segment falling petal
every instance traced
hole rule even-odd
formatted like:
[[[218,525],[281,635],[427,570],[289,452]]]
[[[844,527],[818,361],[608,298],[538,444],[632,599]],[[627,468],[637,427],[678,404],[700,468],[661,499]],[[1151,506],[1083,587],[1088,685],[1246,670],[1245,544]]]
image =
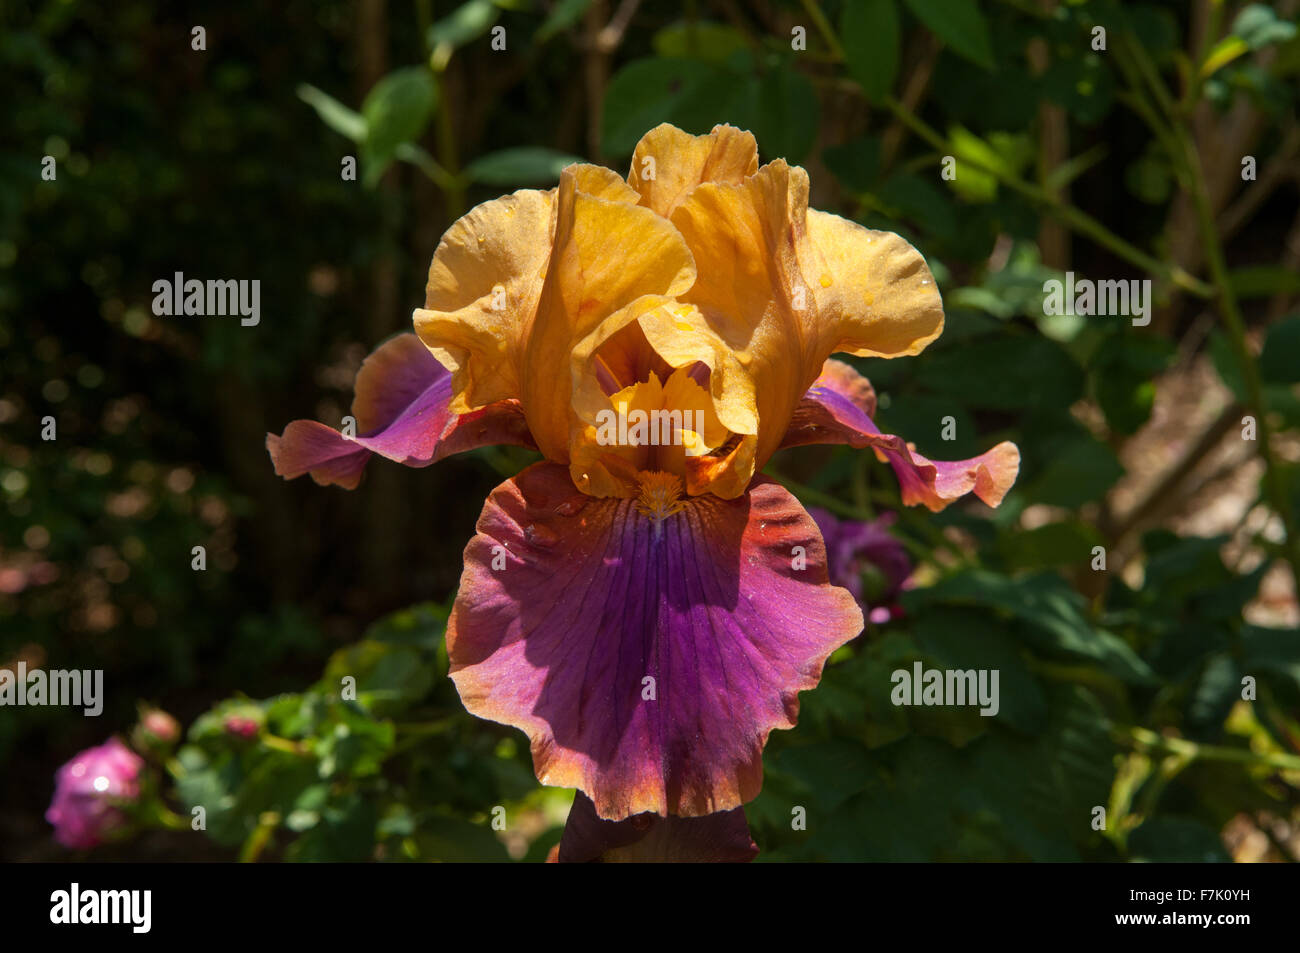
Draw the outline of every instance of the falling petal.
[[[540,463],[497,488],[488,500],[465,556],[466,567],[446,633],[452,677],[467,708],[476,715],[521,728],[530,736],[536,773],[544,784],[578,788],[591,797],[601,818],[618,820],[644,812],[692,817],[732,809],[755,797],[762,783],[761,751],[770,730],[794,726],[799,692],[816,686],[827,655],[862,631],[862,612],[847,591],[829,584],[821,536],[811,518],[784,489],[762,478],[741,498],[689,497],[677,513],[661,506],[655,520],[629,499],[590,499],[575,516],[559,515],[562,505],[580,495],[564,467]]]

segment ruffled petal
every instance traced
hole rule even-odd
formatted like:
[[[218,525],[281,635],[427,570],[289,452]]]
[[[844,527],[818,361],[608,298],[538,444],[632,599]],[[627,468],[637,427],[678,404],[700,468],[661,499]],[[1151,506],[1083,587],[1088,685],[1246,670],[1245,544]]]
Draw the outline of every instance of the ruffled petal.
[[[580,791],[576,795],[560,841],[557,859],[559,863],[678,862],[747,862],[753,860],[759,850],[750,833],[743,808],[697,817],[661,817],[655,814],[641,814],[619,821],[602,820],[597,814],[593,802]]]
[[[535,447],[517,400],[499,401],[463,416],[451,412],[452,376],[415,336],[407,332],[388,340],[368,357],[357,374],[352,411],[359,435],[351,439],[323,424],[308,420],[291,421],[281,436],[267,434],[267,447],[277,474],[289,480],[309,472],[318,484],[356,488],[372,452],[412,467],[427,466],[443,457],[493,443]]]
[[[893,232],[871,230],[834,214],[809,209],[806,234],[799,248],[800,265],[815,303],[823,357],[838,351],[865,357],[893,357],[918,354],[941,334],[945,323],[941,297],[931,273],[921,254],[903,238]]]
[[[747,495],[727,502],[711,495],[684,499],[680,511],[655,522],[628,499],[592,499],[574,488],[565,467],[540,463],[498,487],[488,500],[465,555],[465,569],[446,633],[452,676],[465,706],[475,715],[521,728],[530,736],[536,774],[544,784],[578,788],[592,798],[600,818],[619,820],[645,812],[688,817],[730,810],[756,796],[762,783],[761,750],[770,731],[795,724],[799,692],[815,687],[828,654],[862,631],[862,612],[846,590],[829,585],[823,544],[814,522],[787,491],[761,477]]]
[[[831,359],[796,411],[781,446],[786,447],[818,443],[845,444],[858,448],[873,447],[878,458],[891,464],[899,481],[903,503],[910,505],[922,504],[936,512],[971,492],[990,506],[998,506],[1018,475],[1020,456],[1016,445],[1005,440],[977,457],[959,461],[933,461],[919,453],[901,437],[881,433],[870,416],[875,411],[875,398],[868,382],[849,365]]]
[[[755,465],[759,469],[776,448],[790,416],[827,355],[818,351],[819,339],[814,326],[804,326],[812,305],[799,272],[796,248],[804,228],[809,180],[804,170],[777,159],[738,185],[707,183],[697,186],[671,217],[695,257],[699,278],[681,300],[696,305],[709,325],[753,379],[759,423]]]
[[[627,181],[639,194],[641,204],[668,218],[697,185],[707,182],[738,184],[758,170],[757,145],[752,134],[727,125],[718,125],[706,136],[693,136],[670,124],[664,123],[647,132],[636,146]]]
[[[578,167],[570,166],[563,171],[557,197],[554,249],[532,332],[528,338],[521,374],[522,400],[531,430],[546,458],[558,462],[568,462],[570,433],[574,420],[570,357],[575,345],[599,326],[608,317],[644,295],[675,296],[695,282],[695,264],[687,245],[670,223],[648,209],[619,199],[602,198],[583,191]]]
[[[536,312],[552,248],[554,191],[522,190],[475,207],[447,230],[438,246],[429,269],[425,307],[413,313],[414,329],[434,355],[452,372],[452,411],[464,414],[495,401],[520,398],[520,357]]]
[[[917,353],[943,330],[941,298],[921,255],[897,234],[871,231],[839,217],[808,210],[808,177],[804,170],[777,159],[737,185],[707,183],[696,186],[671,216],[695,257],[700,279],[681,300],[695,304],[753,377],[757,392],[760,424],[756,463],[760,469],[776,448],[803,394],[818,376],[827,357],[837,351],[888,357]]]
[[[687,459],[684,473],[688,492],[694,495],[707,491],[728,499],[742,494],[752,478],[758,419],[753,381],[731,350],[709,326],[697,308],[661,295],[645,295],[611,315],[573,348],[570,357],[574,408],[577,419],[572,441],[571,472],[577,487],[595,496],[628,495],[622,489],[624,482],[613,475],[604,459],[610,455],[633,459],[626,448],[599,447],[595,438],[598,412],[610,407],[608,388],[647,378],[648,373],[701,365],[705,369],[712,412],[727,431],[740,436],[736,451],[724,457],[732,465],[711,481],[700,474],[717,467],[721,458],[715,456]],[[602,372],[608,374],[607,386],[602,386]]]

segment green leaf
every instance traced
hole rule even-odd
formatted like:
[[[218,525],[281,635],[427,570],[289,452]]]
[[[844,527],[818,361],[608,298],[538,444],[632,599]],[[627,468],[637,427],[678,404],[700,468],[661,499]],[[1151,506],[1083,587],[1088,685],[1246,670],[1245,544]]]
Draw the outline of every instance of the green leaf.
[[[477,38],[489,30],[497,20],[499,12],[495,4],[489,0],[469,0],[446,17],[439,20],[429,27],[426,39],[428,47],[433,50],[435,59],[444,66],[453,51]]]
[[[1081,154],[1071,158],[1049,172],[1044,181],[1044,185],[1048,191],[1056,191],[1062,189],[1077,178],[1081,174],[1106,157],[1108,150],[1104,143],[1099,143]]]
[[[1036,479],[1023,488],[1027,497],[1034,502],[1073,508],[1100,498],[1123,476],[1124,470],[1112,448],[1087,435],[1079,435],[1059,444]]]
[[[815,139],[820,113],[820,104],[811,81],[801,73],[791,68],[768,69],[757,82],[741,81],[733,108],[739,124],[753,131],[764,157],[771,159],[785,158],[792,164],[799,162],[807,155]]]
[[[748,49],[749,45],[743,34],[733,27],[723,24],[701,21],[686,21],[669,25],[658,31],[653,37],[652,46],[660,57],[694,59],[721,64],[725,64],[735,52]]]
[[[979,66],[992,71],[995,67],[988,23],[975,0],[904,0],[910,11],[935,34],[943,40],[957,53]]]
[[[1145,203],[1157,205],[1164,203],[1170,196],[1174,183],[1173,171],[1167,160],[1154,150],[1149,150],[1126,167],[1124,175],[1125,184],[1131,194]]]
[[[464,170],[466,177],[474,182],[495,186],[548,185],[556,183],[563,168],[576,162],[582,162],[582,158],[541,147],[518,147],[498,151],[481,157],[470,163]]]
[[[1150,668],[1122,639],[1093,625],[1083,613],[1083,598],[1057,575],[1045,572],[1014,580],[982,569],[952,575],[927,588],[910,590],[902,595],[903,608],[913,614],[932,604],[973,605],[993,608],[1026,624],[1012,630],[1038,652],[1101,663],[1107,671],[1128,682],[1147,683],[1154,677]]]
[[[1231,390],[1238,401],[1243,404],[1248,403],[1245,382],[1232,345],[1227,336],[1217,328],[1210,333],[1208,348],[1213,364],[1224,384]]]
[[[709,101],[704,98],[710,85],[726,88],[729,74],[712,65],[695,60],[650,58],[630,62],[616,73],[607,88],[602,111],[602,150],[609,155],[629,155],[644,132],[663,122],[672,122],[690,132],[706,132],[698,121],[690,122],[683,119],[697,103],[708,107]]]
[[[400,145],[416,140],[422,133],[437,106],[437,89],[429,70],[423,67],[409,67],[394,71],[377,83],[366,97],[361,111],[368,129],[362,148],[364,163],[363,182],[369,187],[376,186]]]
[[[1101,537],[1094,527],[1077,520],[1051,523],[1028,530],[1013,532],[998,539],[998,548],[1012,570],[1057,567],[1076,567],[1090,563],[1093,546],[1101,544]]]
[[[1260,670],[1278,675],[1289,680],[1300,688],[1300,630],[1268,628],[1250,625],[1242,626],[1242,642],[1244,653],[1243,669],[1247,674]]]
[[[1259,360],[1260,371],[1265,381],[1285,384],[1300,381],[1300,316],[1286,319],[1270,327]]]
[[[1034,335],[1002,334],[966,342],[961,348],[937,351],[922,358],[917,378],[928,390],[948,395],[971,406],[1007,410],[1024,410],[1026,393],[1035,393],[1035,400],[1040,406],[1067,407],[1083,394],[1084,372],[1060,344]]]
[[[1113,430],[1125,434],[1133,434],[1149,419],[1155,396],[1155,380],[1165,369],[1174,356],[1174,345],[1165,339],[1122,331],[1108,336],[1091,361],[1090,378],[1093,392]]]
[[[1047,710],[1046,698],[1024,659],[1024,652],[991,616],[973,614],[964,609],[937,605],[916,618],[912,626],[917,642],[933,660],[947,670],[998,670],[997,694],[998,708],[996,715],[980,716],[990,723],[1007,724],[1027,735],[1039,734],[1043,729]],[[967,699],[973,710],[979,710],[974,699]]]
[[[1159,816],[1152,818],[1133,831],[1128,840],[1128,848],[1134,860],[1145,862],[1180,863],[1231,862],[1218,833],[1201,821],[1190,818]]]
[[[860,0],[846,5],[841,22],[841,35],[848,71],[861,86],[868,97],[874,100],[889,92],[893,87],[898,70],[901,41],[899,16],[895,0]]]
[[[433,685],[432,660],[415,649],[366,639],[337,651],[327,663],[321,687],[332,694],[340,693],[345,677],[354,677],[358,700],[377,713],[387,715],[395,713],[422,699]]]
[[[990,202],[995,198],[997,191],[997,179],[993,172],[1013,175],[1031,160],[1034,148],[1027,136],[993,132],[987,141],[955,124],[948,132],[957,161],[954,178],[945,181],[961,196],[972,202]]]
[[[821,155],[827,167],[839,180],[846,190],[856,193],[866,193],[874,187],[881,163],[881,140],[879,136],[865,136],[842,144],[825,148]]]
[[[423,858],[444,862],[468,863],[485,862],[503,862],[510,859],[504,847],[491,830],[484,824],[474,824],[463,820],[446,817],[435,817],[421,822],[416,838]]]
[[[785,749],[776,760],[778,769],[786,774],[800,786],[811,802],[827,812],[833,810],[850,797],[864,789],[868,783],[879,775],[879,769],[873,762],[868,751],[859,744],[833,740]]]
[[[321,119],[329,128],[358,143],[366,138],[367,124],[362,115],[352,110],[319,89],[309,84],[301,84],[297,91],[299,98],[314,108]]]
[[[373,857],[378,821],[377,807],[374,802],[354,793],[347,796],[320,812],[320,821],[287,848],[286,859],[298,862],[360,862]]]
[[[1219,41],[1211,51],[1202,65],[1200,72],[1202,77],[1208,76],[1250,50],[1250,46],[1238,36],[1228,35]]]
[[[552,7],[551,11],[534,36],[534,42],[540,45],[555,35],[566,30],[578,22],[592,4],[593,0],[560,0]]]
[[[1297,28],[1295,24],[1279,18],[1274,10],[1265,4],[1254,3],[1243,8],[1234,21],[1230,32],[1241,37],[1252,50],[1257,50],[1270,44],[1286,42],[1296,36]]]

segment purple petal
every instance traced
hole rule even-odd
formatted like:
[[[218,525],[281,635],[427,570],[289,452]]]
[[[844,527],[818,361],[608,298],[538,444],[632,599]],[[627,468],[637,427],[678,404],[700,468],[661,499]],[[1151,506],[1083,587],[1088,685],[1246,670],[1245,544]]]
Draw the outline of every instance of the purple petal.
[[[498,487],[489,498],[465,556],[465,570],[446,634],[452,675],[466,708],[476,715],[521,728],[530,735],[535,769],[542,783],[580,789],[591,797],[601,818],[619,820],[644,812],[689,817],[730,810],[755,797],[762,784],[761,750],[771,729],[794,726],[800,691],[815,687],[828,654],[862,631],[862,612],[846,590],[829,585],[822,542],[815,524],[786,490],[761,478],[741,498],[689,497],[683,510],[655,525],[629,500],[588,498],[574,487],[564,466],[540,463]]]
[[[450,411],[451,375],[412,333],[391,338],[368,357],[357,374],[352,412],[359,435],[351,439],[323,424],[307,420],[292,421],[281,436],[267,434],[267,445],[277,474],[290,480],[309,472],[317,483],[356,488],[372,452],[412,467],[424,467],[448,455],[490,444],[508,444],[535,447],[517,400],[500,401],[459,417]]]
[[[880,459],[890,464],[899,480],[903,502],[908,505],[922,504],[936,512],[970,492],[991,506],[998,506],[1018,475],[1020,456],[1015,444],[1003,441],[977,457],[959,461],[933,461],[918,453],[899,436],[883,434],[874,423],[875,396],[868,382],[849,365],[828,359],[821,375],[806,393],[787,430],[782,448],[816,443],[847,444],[857,448],[872,447]]]

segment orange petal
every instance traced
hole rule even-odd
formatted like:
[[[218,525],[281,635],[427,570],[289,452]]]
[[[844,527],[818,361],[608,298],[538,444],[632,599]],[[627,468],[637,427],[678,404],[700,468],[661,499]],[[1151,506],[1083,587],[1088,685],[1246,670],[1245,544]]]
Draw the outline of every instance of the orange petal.
[[[905,240],[891,233],[871,231],[839,217],[808,209],[808,179],[804,170],[777,159],[739,185],[699,184],[672,216],[695,257],[701,278],[681,300],[696,304],[714,331],[730,346],[755,383],[759,421],[756,467],[761,468],[780,442],[803,395],[820,374],[825,359],[835,351],[886,357],[917,353],[943,330],[941,298],[923,258]]]
[[[554,248],[521,369],[521,394],[529,425],[544,455],[555,461],[567,462],[570,431],[573,421],[570,355],[574,346],[602,323],[607,317],[645,294],[676,296],[691,286],[696,276],[694,259],[682,238],[670,223],[646,208],[581,192],[580,174],[571,166],[563,171],[557,197]]]
[[[914,355],[939,336],[945,324],[941,298],[932,275],[921,254],[903,238],[891,232],[871,230],[833,214],[812,210],[808,211],[806,239],[799,245],[800,262],[817,310],[821,348],[825,353],[844,352],[866,357],[890,357]]]
[[[809,183],[805,171],[777,159],[739,185],[701,184],[677,209],[672,218],[695,256],[700,278],[682,300],[696,305],[711,328],[727,345],[754,382],[759,423],[755,466],[759,469],[777,447],[797,403],[817,375],[826,354],[821,352],[810,295],[796,296],[804,283],[798,268],[796,242],[803,232]]]
[[[757,144],[752,134],[727,125],[717,125],[708,136],[693,136],[665,122],[644,134],[634,152],[627,182],[639,193],[641,203],[667,218],[697,185],[706,182],[738,184],[758,170]]]
[[[452,371],[453,412],[465,413],[494,401],[520,397],[519,366],[523,345],[535,314],[550,256],[554,193],[526,189],[477,206],[451,226],[441,240],[429,269],[425,308],[414,311],[415,332],[443,365]]]

